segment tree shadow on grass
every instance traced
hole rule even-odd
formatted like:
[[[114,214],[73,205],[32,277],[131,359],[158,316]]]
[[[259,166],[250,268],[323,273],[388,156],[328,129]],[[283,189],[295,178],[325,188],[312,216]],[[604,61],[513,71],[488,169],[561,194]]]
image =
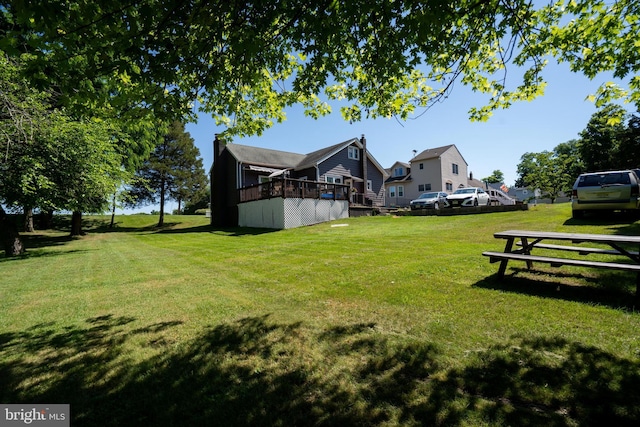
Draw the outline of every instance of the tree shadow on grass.
[[[564,223],[564,225],[579,227],[582,226],[591,226],[595,225],[600,226],[608,226],[614,229],[620,229],[626,231],[619,234],[640,235],[640,224],[638,221],[640,217],[636,212],[601,212],[595,211],[593,212],[588,212],[584,217],[579,219],[571,218],[567,219]]]
[[[240,227],[221,228],[210,225],[202,225],[190,227],[179,227],[183,223],[177,222],[167,222],[162,226],[152,225],[144,227],[123,227],[117,225],[110,229],[107,225],[94,229],[93,232],[106,233],[116,233],[131,232],[148,233],[171,234],[206,233],[228,236],[234,236],[257,235],[279,231],[275,229]]]
[[[513,274],[506,274],[502,280],[495,274],[477,282],[472,286],[482,288],[561,300],[600,305],[622,310],[635,311],[639,309],[635,294],[635,278],[634,274],[618,272],[599,272],[597,277],[589,277],[570,272],[556,271],[528,270],[524,268],[512,268]],[[571,284],[577,280],[586,283],[583,285]],[[526,274],[527,277],[516,277],[515,274]]]
[[[76,253],[87,252],[86,250],[63,250],[49,251],[45,248],[59,247],[63,246],[75,239],[67,235],[62,236],[58,235],[36,234],[32,233],[30,234],[24,234],[20,236],[25,248],[25,252],[19,256],[7,257],[2,251],[0,254],[0,263],[4,262],[20,260],[30,258],[51,257]]]
[[[281,324],[271,321],[267,315],[209,327],[188,342],[173,342],[168,338],[180,322],[164,322],[130,330],[132,318],[104,316],[87,320],[86,325],[61,328],[51,324],[38,325],[21,332],[7,332],[0,335],[0,401],[15,403],[71,403],[72,426],[294,425],[468,425],[478,421],[491,424],[532,425],[594,425],[605,419],[613,425],[624,425],[639,420],[638,383],[640,376],[638,363],[621,359],[598,349],[551,338],[517,338],[466,357],[464,367],[448,368],[439,364],[440,352],[428,342],[382,335],[373,324],[339,325],[318,331],[300,323]],[[144,360],[131,360],[127,355],[132,345],[159,340],[164,337],[163,350]]]

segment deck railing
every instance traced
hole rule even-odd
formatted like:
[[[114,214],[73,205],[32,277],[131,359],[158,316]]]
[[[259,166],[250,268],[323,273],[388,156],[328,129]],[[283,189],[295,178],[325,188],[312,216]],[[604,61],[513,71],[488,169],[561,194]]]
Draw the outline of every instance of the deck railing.
[[[246,187],[239,189],[239,199],[241,203],[278,197],[287,198],[306,198],[336,200],[349,200],[350,186],[342,184],[334,184],[322,182],[286,178],[271,181]]]

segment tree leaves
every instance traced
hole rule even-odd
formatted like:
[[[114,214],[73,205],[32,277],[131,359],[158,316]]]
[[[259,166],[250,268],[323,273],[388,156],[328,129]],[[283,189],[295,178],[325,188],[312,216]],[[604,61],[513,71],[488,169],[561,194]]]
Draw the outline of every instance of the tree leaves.
[[[544,70],[549,59],[567,63],[570,69],[591,78],[608,71],[620,80],[629,79],[627,88],[604,85],[592,98],[599,106],[621,98],[640,106],[640,90],[636,75],[640,66],[640,51],[636,35],[640,32],[640,1],[562,0],[543,5],[526,0],[390,1],[311,2],[299,0],[258,0],[241,2],[184,0],[148,0],[142,3],[125,0],[44,0],[37,2],[23,0],[0,3],[0,48],[15,56],[29,52],[30,78],[41,87],[56,87],[60,102],[77,113],[107,105],[120,111],[142,106],[163,119],[188,119],[195,103],[229,129],[226,136],[259,134],[285,117],[283,110],[296,103],[304,104],[306,115],[316,118],[331,112],[330,103],[340,101],[345,120],[356,121],[366,117],[395,117],[405,120],[444,99],[457,81],[486,96],[486,104],[470,109],[471,119],[486,120],[496,108],[507,108],[514,102],[533,99],[545,93]]]

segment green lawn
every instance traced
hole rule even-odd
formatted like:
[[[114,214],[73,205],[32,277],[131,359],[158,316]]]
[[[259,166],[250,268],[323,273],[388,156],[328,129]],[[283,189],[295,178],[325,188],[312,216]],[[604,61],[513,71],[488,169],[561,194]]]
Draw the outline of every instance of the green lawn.
[[[443,217],[384,216],[356,218],[290,230],[212,229],[204,217],[168,216],[164,229],[155,229],[156,217],[140,215],[118,217],[115,231],[104,227],[109,218],[89,217],[89,235],[71,240],[64,229],[23,235],[29,249],[26,257],[0,260],[0,403],[71,403],[72,426],[327,425],[638,425],[640,421],[640,316],[634,308],[635,275],[587,269],[539,267],[528,273],[522,264],[510,263],[504,282],[496,279],[497,266],[481,255],[484,250],[503,250],[504,241],[492,238],[493,232],[515,228],[573,232],[640,234],[640,223],[629,218],[572,220],[569,204],[532,206],[529,211]]]

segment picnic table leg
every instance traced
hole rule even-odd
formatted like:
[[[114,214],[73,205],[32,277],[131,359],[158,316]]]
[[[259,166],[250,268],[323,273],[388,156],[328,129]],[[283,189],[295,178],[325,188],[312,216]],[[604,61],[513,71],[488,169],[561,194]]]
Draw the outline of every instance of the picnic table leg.
[[[502,259],[500,265],[498,275],[499,278],[503,278],[507,267],[508,261],[507,259]],[[512,249],[514,240],[514,238],[508,238],[505,246],[504,253],[510,253]]]
[[[524,250],[523,254],[530,255],[530,250],[528,246],[528,241],[526,237],[522,237],[521,239],[522,247]],[[526,263],[528,271],[529,270],[533,268],[533,266],[532,261],[527,260]]]

